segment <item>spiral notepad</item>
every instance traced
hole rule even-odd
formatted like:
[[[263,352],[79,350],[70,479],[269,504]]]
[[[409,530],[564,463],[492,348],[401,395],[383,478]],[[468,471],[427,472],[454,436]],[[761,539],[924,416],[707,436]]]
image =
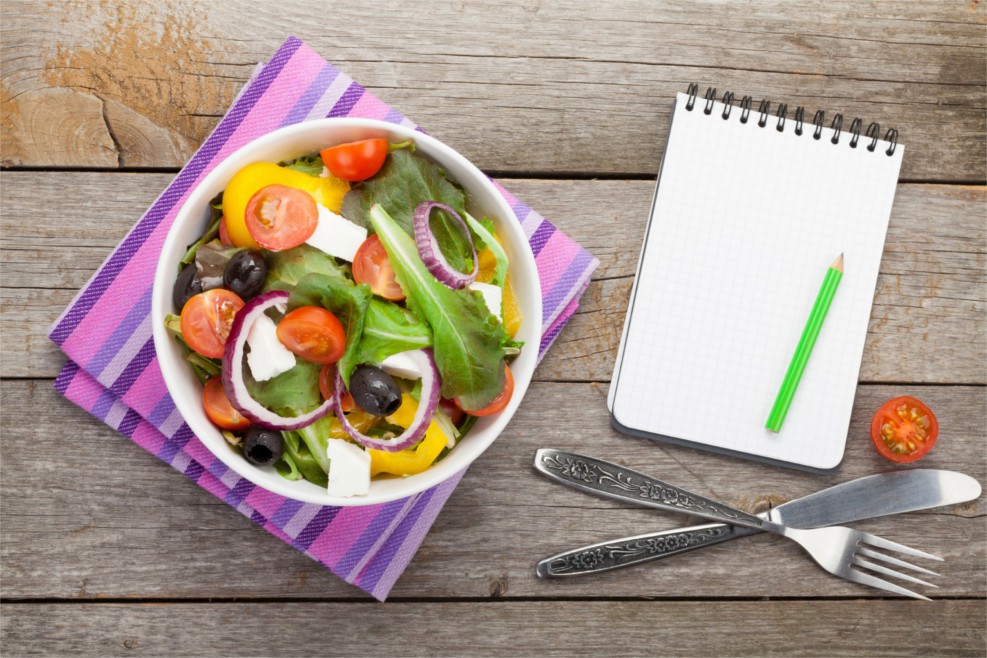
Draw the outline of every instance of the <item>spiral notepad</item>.
[[[749,96],[735,106],[732,92],[717,100],[714,88],[701,99],[694,84],[686,94],[678,94],[607,403],[615,426],[622,431],[761,460],[818,471],[832,470],[842,460],[871,308],[903,151],[892,128],[881,138],[880,126],[853,119],[847,127],[839,113],[829,123],[821,110],[808,122],[801,106],[790,117],[787,106],[761,101],[756,110]],[[843,252],[845,273],[780,434],[763,427],[828,265]]]

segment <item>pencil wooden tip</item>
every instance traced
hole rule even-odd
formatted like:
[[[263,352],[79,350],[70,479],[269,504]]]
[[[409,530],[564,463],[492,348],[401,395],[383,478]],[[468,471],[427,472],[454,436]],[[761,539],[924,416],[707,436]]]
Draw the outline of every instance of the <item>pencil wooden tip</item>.
[[[834,269],[843,272],[844,255],[842,252],[840,255],[834,262],[831,266],[831,269]]]

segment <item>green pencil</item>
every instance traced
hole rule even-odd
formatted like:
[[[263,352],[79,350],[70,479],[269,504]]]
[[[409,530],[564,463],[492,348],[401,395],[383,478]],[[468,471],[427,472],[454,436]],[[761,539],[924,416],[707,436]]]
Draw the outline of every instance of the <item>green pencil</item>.
[[[843,274],[843,254],[841,254],[829,268],[808,319],[799,342],[766,423],[765,427],[774,432],[779,432],[783,423],[820,331]]]

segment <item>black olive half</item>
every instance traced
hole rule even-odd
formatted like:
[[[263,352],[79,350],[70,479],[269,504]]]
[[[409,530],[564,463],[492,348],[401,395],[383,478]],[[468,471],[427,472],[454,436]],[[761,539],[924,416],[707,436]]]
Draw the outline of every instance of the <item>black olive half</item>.
[[[366,365],[362,365],[355,369],[351,375],[349,391],[356,405],[368,413],[379,416],[387,416],[393,414],[402,404],[401,392],[396,382],[388,373],[377,367]]]
[[[173,302],[179,314],[187,301],[192,297],[202,292],[202,286],[198,274],[197,268],[194,262],[185,266],[176,279],[173,290]]]
[[[245,250],[236,253],[228,262],[223,273],[223,279],[224,287],[240,296],[244,301],[248,301],[259,294],[262,290],[267,277],[268,268],[262,254],[257,251]]]
[[[285,449],[284,438],[280,431],[251,427],[245,433],[242,447],[243,453],[248,462],[258,466],[268,466],[277,463],[281,458]]]

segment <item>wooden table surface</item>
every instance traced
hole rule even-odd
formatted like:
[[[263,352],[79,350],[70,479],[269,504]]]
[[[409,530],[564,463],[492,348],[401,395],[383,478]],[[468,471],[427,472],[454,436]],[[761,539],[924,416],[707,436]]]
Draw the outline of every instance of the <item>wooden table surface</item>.
[[[2,4],[2,461],[2,649],[5,654],[140,655],[714,655],[985,655],[985,497],[967,504],[856,525],[945,556],[933,604],[898,599],[827,576],[787,541],[762,536],[640,568],[563,582],[538,581],[532,567],[539,558],[577,544],[677,525],[684,519],[614,504],[555,486],[531,472],[533,450],[551,445],[603,455],[753,511],[890,466],[871,447],[866,428],[875,408],[894,394],[915,394],[936,409],[943,430],[938,446],[920,465],[960,470],[985,482],[985,272],[987,15],[979,0],[897,3],[845,0],[689,3],[500,1],[474,2],[34,2],[7,0]],[[48,326],[212,129],[258,62],[269,57],[288,34],[294,34],[491,174],[594,253],[602,261],[578,311],[538,370],[533,385],[506,433],[469,471],[385,605],[373,601],[57,395],[51,384],[65,357],[44,337]],[[692,82],[788,103],[897,127],[907,147],[877,289],[844,464],[836,475],[816,476],[622,436],[610,429],[604,401],[675,93]]]

